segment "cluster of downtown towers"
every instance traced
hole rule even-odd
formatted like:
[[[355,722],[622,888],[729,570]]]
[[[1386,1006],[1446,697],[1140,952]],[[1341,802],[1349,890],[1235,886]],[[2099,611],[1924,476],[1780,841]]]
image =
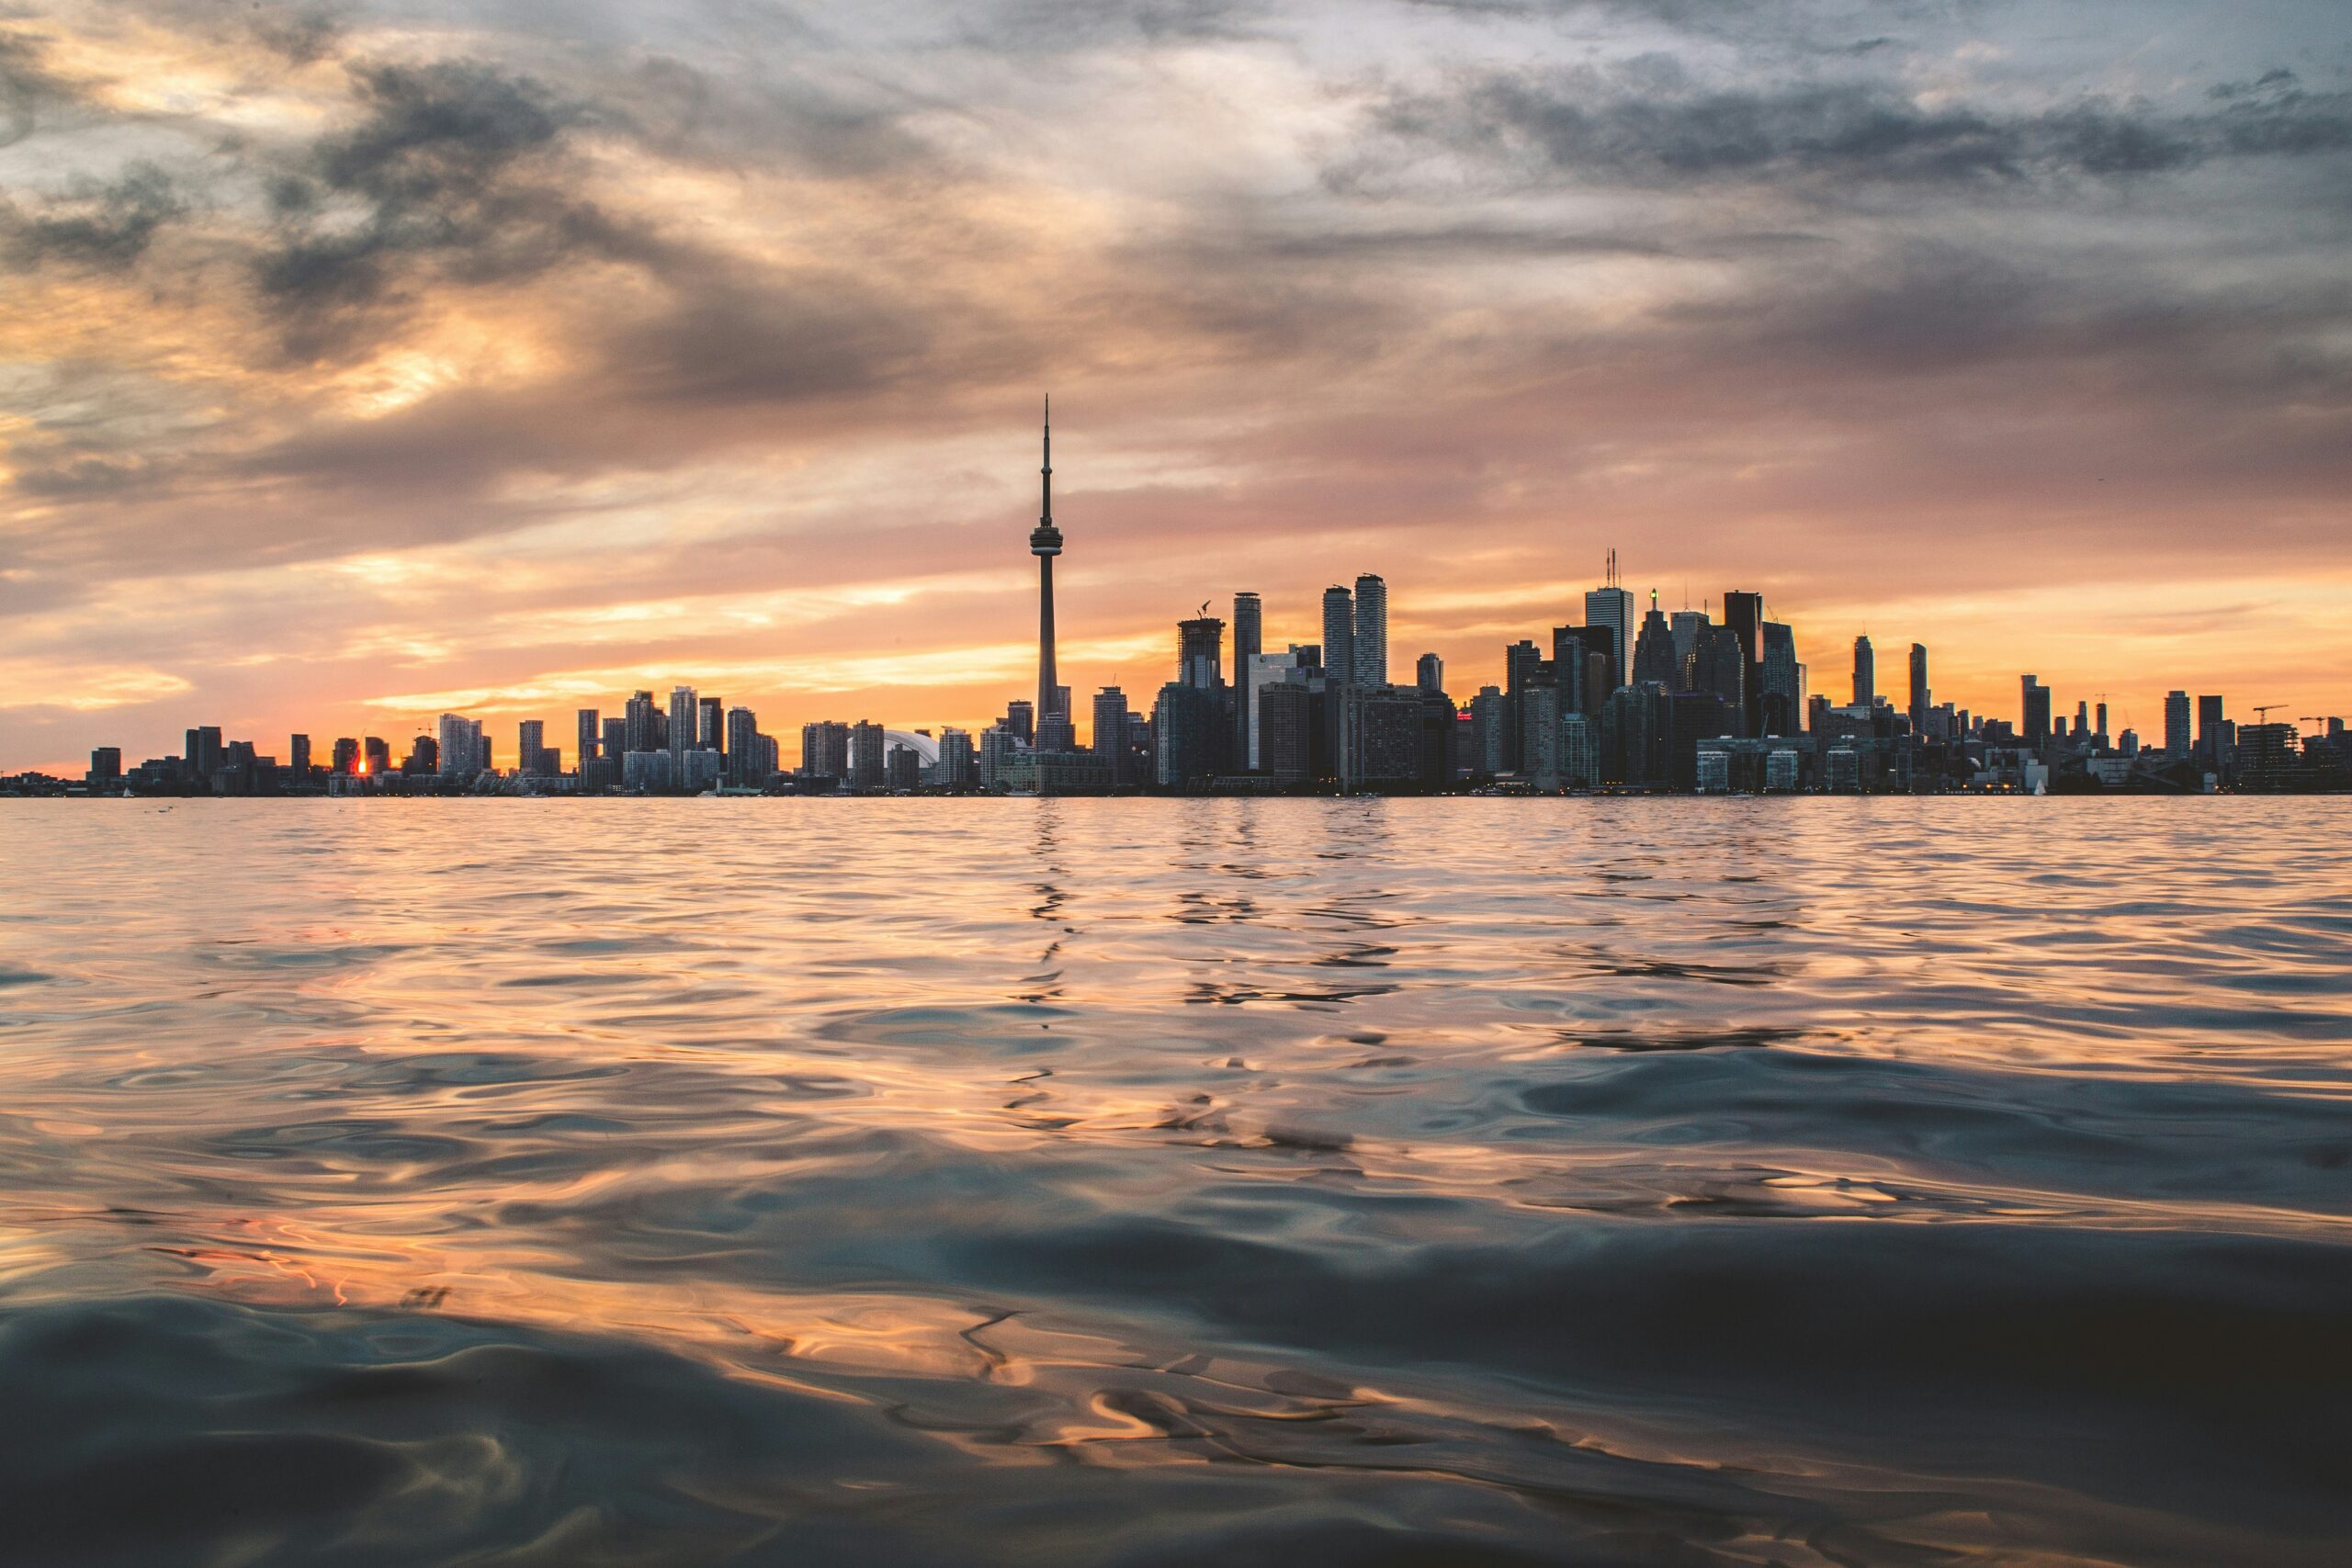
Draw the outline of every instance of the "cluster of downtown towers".
[[[537,719],[520,723],[514,770],[500,774],[479,719],[446,713],[397,765],[380,738],[339,739],[324,766],[313,765],[308,736],[294,735],[287,767],[209,727],[188,730],[185,756],[152,760],[126,774],[113,747],[93,752],[89,788],[236,794],[314,790],[574,790],[649,793],[967,790],[1054,793],[1151,788],[1169,791],[1430,790],[1498,782],[1540,793],[1595,787],[1688,791],[2041,786],[2054,767],[2114,785],[2143,766],[2135,734],[2109,739],[2106,704],[2053,720],[2049,688],[2025,675],[2017,726],[1932,703],[1925,646],[1910,645],[1908,705],[1901,711],[1878,694],[1871,639],[1855,640],[1850,704],[1809,696],[1792,626],[1768,618],[1760,593],[1725,592],[1719,624],[1704,611],[1637,611],[1610,557],[1606,583],[1583,594],[1583,620],[1503,649],[1503,679],[1458,705],[1434,653],[1419,655],[1410,684],[1390,680],[1387,583],[1370,573],[1323,592],[1320,642],[1265,649],[1260,594],[1234,594],[1232,680],[1226,679],[1225,620],[1203,613],[1177,623],[1177,670],[1143,716],[1114,685],[1094,694],[1089,744],[1079,745],[1069,688],[1057,678],[1053,570],[1065,540],[1052,518],[1050,421],[1043,437],[1040,519],[1028,542],[1040,568],[1037,691],[984,730],[899,731],[870,722],[804,725],[798,769],[787,773],[752,710],[677,685],[663,703],[641,689],[615,718],[579,709],[572,771]],[[2240,739],[2214,695],[2199,699],[2199,734],[2189,737],[2187,694],[2175,691],[2167,703],[2165,749],[2146,755],[2212,784],[2236,759]],[[2254,726],[2256,750],[2293,750],[2293,726]],[[2345,756],[2341,720],[2332,720],[2320,755],[2337,772]]]

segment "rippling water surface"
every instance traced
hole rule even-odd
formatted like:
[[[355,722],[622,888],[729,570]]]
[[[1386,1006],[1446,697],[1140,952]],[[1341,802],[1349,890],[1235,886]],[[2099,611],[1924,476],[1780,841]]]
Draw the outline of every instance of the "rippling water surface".
[[[2329,801],[382,801],[0,804],[0,1512],[15,1562],[261,1564],[1043,1563],[2342,1563],[2352,1544],[2352,805]]]

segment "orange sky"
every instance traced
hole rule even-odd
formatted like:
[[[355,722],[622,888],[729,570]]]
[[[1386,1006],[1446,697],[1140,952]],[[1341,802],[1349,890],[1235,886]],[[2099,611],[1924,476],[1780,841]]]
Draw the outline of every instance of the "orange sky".
[[[834,17],[679,1],[541,16],[464,3],[254,8],[225,37],[215,7],[142,0],[54,6],[0,24],[0,767],[78,772],[94,744],[158,756],[203,722],[282,755],[288,731],[407,739],[447,706],[487,719],[503,761],[525,716],[571,750],[571,711],[682,682],[754,708],[790,757],[809,717],[978,727],[1033,684],[1035,407],[1055,395],[1063,676],[1080,694],[1115,682],[1140,709],[1173,669],[1173,620],[1247,587],[1266,596],[1268,645],[1317,638],[1319,590],[1370,570],[1390,582],[1392,672],[1436,650],[1458,698],[1499,679],[1503,646],[1574,618],[1612,547],[1630,586],[1673,607],[1753,588],[1795,628],[1813,691],[1845,697],[1852,637],[1867,630],[1898,702],[1909,642],[1931,648],[1938,698],[2010,716],[2023,670],[2153,736],[2171,686],[2301,716],[2352,713],[2352,26],[2335,6],[2132,6],[2086,28],[2080,7],[1589,4],[1505,7],[1019,5]]]

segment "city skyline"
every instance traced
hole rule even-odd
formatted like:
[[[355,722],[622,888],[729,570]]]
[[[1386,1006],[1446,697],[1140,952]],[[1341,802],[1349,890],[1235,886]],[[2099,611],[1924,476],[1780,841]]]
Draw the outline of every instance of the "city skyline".
[[[1998,712],[2024,665],[2152,728],[2173,686],[2321,714],[2352,660],[2343,496],[2352,491],[2340,260],[2352,122],[2352,17],[2317,3],[2239,14],[2157,2],[2090,29],[2053,5],[1151,6],[923,8],[808,21],[684,0],[608,10],[376,1],[216,14],[164,0],[69,1],[0,21],[0,254],[13,294],[0,359],[0,766],[71,768],[97,743],[164,750],[191,712],[250,733],[413,731],[447,708],[554,721],[585,698],[698,681],[752,703],[782,734],[830,712],[905,724],[985,723],[1035,660],[1003,539],[1027,511],[1021,464],[1044,388],[1064,401],[1067,478],[1057,513],[1087,547],[1057,571],[1058,655],[1074,688],[1151,689],[1170,609],[1247,584],[1266,596],[1265,645],[1314,637],[1314,594],[1374,570],[1396,594],[1395,644],[1468,671],[1589,591],[1614,547],[1627,590],[1673,609],[1740,583],[1799,615],[1809,649],[1927,641],[1954,700]]]
[[[2038,741],[2067,729],[2062,715],[2053,727],[2051,685],[2033,671],[2020,674],[2016,713],[1931,695],[1927,645],[1909,643],[1905,703],[1896,705],[1876,684],[1875,647],[1867,632],[1854,637],[1845,676],[1846,704],[1815,686],[1788,623],[1767,624],[1765,594],[1733,589],[1694,609],[1685,603],[1668,620],[1657,588],[1649,589],[1647,615],[1621,580],[1617,550],[1607,551],[1603,582],[1581,593],[1582,627],[1571,623],[1552,629],[1553,639],[1580,633],[1606,661],[1618,688],[1648,682],[1670,692],[1704,689],[1713,682],[1698,639],[1714,630],[1736,639],[1727,648],[1757,674],[1728,676],[1727,735],[1795,735],[1814,727],[1807,704],[1860,713],[1878,707],[1903,714],[1909,735],[1924,738],[1935,714],[1966,733],[1992,719]],[[595,702],[571,710],[578,728],[571,770],[600,749],[616,765],[610,737],[623,734],[629,754],[665,753],[671,767],[643,781],[660,787],[699,787],[703,783],[750,785],[778,773],[818,773],[827,764],[811,755],[808,735],[820,729],[841,732],[829,747],[848,748],[852,730],[876,737],[872,756],[837,772],[877,784],[885,776],[881,737],[921,737],[933,747],[924,766],[938,761],[937,737],[972,738],[1017,718],[1020,742],[1039,751],[1102,750],[1103,698],[1119,696],[1125,682],[1108,680],[1096,685],[1091,728],[1078,728],[1079,698],[1059,677],[1054,566],[1066,542],[1053,516],[1050,397],[1040,420],[1040,514],[1025,543],[1038,565],[1038,631],[1032,653],[1035,697],[1012,698],[1004,720],[842,719],[834,713],[801,721],[802,745],[792,751],[759,729],[760,716],[744,700],[705,695],[684,682],[671,687],[664,740],[657,746],[642,733],[636,710],[652,705],[656,687],[639,688],[620,717],[604,718],[600,703],[617,694],[573,693]],[[1258,744],[1250,716],[1260,677],[1251,668],[1266,642],[1261,592],[1232,590],[1234,643],[1229,669],[1223,646],[1227,622],[1209,615],[1214,600],[1202,603],[1198,618],[1178,622],[1179,655],[1170,685],[1227,693],[1231,773],[1256,771]],[[405,771],[463,778],[492,768],[499,752],[484,716],[508,715],[518,728],[511,772],[563,773],[561,748],[544,747],[547,718],[498,694],[473,694],[470,715],[443,708],[413,737]],[[1287,642],[1293,655],[1268,654],[1269,660],[1295,663],[1299,648],[1314,649],[1317,675],[1334,666],[1350,685],[1374,690],[1391,682],[1392,626],[1387,581],[1376,572],[1325,587],[1317,601],[1320,643]],[[1470,686],[1450,696],[1461,717],[1475,719],[1473,693],[1517,688],[1540,660],[1537,644],[1522,639],[1502,649],[1491,681],[1475,666],[1459,665]],[[400,771],[388,740],[371,736],[336,738],[330,773],[382,773]],[[1766,719],[1763,667],[1771,657],[1770,632],[1781,635],[1791,663],[1789,710]],[[2098,691],[2096,734],[2103,747],[2120,735],[2137,749],[2141,727],[2129,707]],[[2175,687],[2165,695],[2161,726],[2146,741],[2150,749],[2176,750],[2186,692]],[[1446,656],[1431,649],[1415,657],[1417,690],[1442,694]],[[2300,732],[2333,740],[2343,723],[2322,700],[2320,712],[2284,718]],[[2222,725],[2232,694],[2198,694],[2199,736]],[[185,755],[193,763],[199,734],[216,752],[234,724],[185,728]],[[110,756],[118,772],[140,750],[115,740],[92,748],[91,762]],[[296,773],[311,761],[312,731],[288,731]],[[746,775],[737,735],[765,755],[764,772]],[[2075,735],[2084,736],[2095,699],[2077,698]],[[689,750],[709,753],[707,776],[689,775]],[[1135,715],[1121,705],[1119,747]],[[2238,704],[2265,716],[2288,705]],[[0,775],[46,771],[8,765],[0,758]],[[2227,721],[2231,732],[2245,721],[2242,711]],[[982,753],[974,751],[958,765],[967,770]]]

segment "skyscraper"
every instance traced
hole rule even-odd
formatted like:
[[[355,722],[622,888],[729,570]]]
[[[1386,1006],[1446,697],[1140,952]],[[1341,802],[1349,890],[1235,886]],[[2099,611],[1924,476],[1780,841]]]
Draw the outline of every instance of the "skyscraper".
[[[1767,656],[1763,599],[1759,593],[1733,590],[1724,594],[1724,623],[1739,640],[1747,664],[1747,722],[1743,732],[1749,737],[1797,733],[1801,710],[1778,716],[1781,728],[1772,728],[1769,696],[1775,694],[1766,671]]]
[[[684,752],[698,749],[696,744],[699,702],[695,689],[684,685],[673,686],[669,704],[669,749],[674,758],[681,758]],[[683,764],[673,762],[673,778],[683,777]]]
[[[1670,693],[1680,689],[1679,666],[1670,624],[1657,606],[1655,589],[1651,606],[1643,618],[1634,647],[1633,680],[1638,682],[1654,682],[1664,686]]]
[[[1856,637],[1853,646],[1852,705],[1866,709],[1874,705],[1876,699],[1874,667],[1874,650],[1867,635]]]
[[[1613,685],[1623,687],[1632,681],[1630,635],[1633,628],[1634,599],[1630,592],[1618,585],[1615,550],[1609,552],[1607,585],[1588,592],[1585,596],[1585,621],[1588,627],[1603,629],[1608,633]]]
[[[517,767],[522,775],[536,775],[542,772],[540,758],[544,749],[544,721],[537,719],[520,721],[518,728]]]
[[[1909,718],[1914,736],[1924,736],[1928,727],[1928,716],[1933,705],[1928,675],[1928,654],[1925,645],[1914,641],[1909,649]]]
[[[1251,660],[1261,651],[1261,602],[1259,593],[1245,591],[1235,593],[1233,608],[1234,651],[1234,677],[1236,728],[1234,756],[1246,761],[1249,755],[1252,721]]]
[[[1703,630],[1711,625],[1706,613],[1685,608],[1672,613],[1668,615],[1679,675],[1677,690],[1700,689],[1694,684],[1697,655]]]
[[[1219,618],[1205,615],[1179,622],[1178,626],[1180,636],[1178,683],[1199,690],[1214,690],[1222,684],[1222,636],[1225,623]]]
[[[1784,623],[1763,621],[1758,628],[1762,643],[1761,668],[1750,666],[1751,676],[1760,682],[1760,691],[1752,687],[1749,694],[1750,709],[1760,717],[1759,736],[1792,736],[1803,733],[1806,709],[1805,666],[1796,659],[1792,627]]]
[[[1039,561],[1040,615],[1037,714],[1040,718],[1057,713],[1058,682],[1056,649],[1056,631],[1052,565],[1063,548],[1063,536],[1051,519],[1050,400],[1046,401],[1042,445],[1041,480],[1041,517],[1030,536],[1030,549]]]
[[[442,777],[460,780],[472,777],[480,769],[481,748],[481,722],[446,712],[437,720],[437,769]]]
[[[622,753],[650,751],[659,749],[659,713],[651,690],[636,691],[625,705],[624,716],[625,742]]]
[[[765,782],[755,712],[745,706],[738,705],[727,711],[724,751],[726,774],[730,782],[738,787],[756,787]]]
[[[1374,574],[1362,574],[1355,580],[1351,679],[1357,684],[1369,687],[1387,684],[1387,605],[1385,580]]]
[[[1346,587],[1335,585],[1326,589],[1322,603],[1323,637],[1323,664],[1329,680],[1338,684],[1353,680],[1355,617],[1351,593]]]
[[[1416,668],[1416,682],[1420,691],[1430,694],[1443,693],[1443,664],[1440,657],[1432,651],[1419,656]]]
[[[590,706],[576,711],[576,764],[584,773],[589,765],[599,759],[602,751],[601,739],[601,722],[598,710]]]
[[[2197,700],[2197,750],[2203,754],[2208,766],[2218,767],[2222,759],[2225,749],[2223,697],[2217,694],[2200,694]]]
[[[850,728],[848,765],[850,784],[853,788],[870,789],[882,787],[886,781],[887,753],[887,732],[883,725],[862,719]]]
[[[311,740],[308,734],[292,734],[289,739],[289,768],[297,782],[306,781],[311,765]]]
[[[2189,699],[2185,691],[2177,689],[2169,692],[2165,700],[2165,750],[2176,758],[2187,758],[2192,745]]]
[[[1113,783],[1130,782],[1121,777],[1125,739],[1125,717],[1128,710],[1123,689],[1117,686],[1104,686],[1094,695],[1091,705],[1091,750],[1094,756],[1112,768]]]
[[[2021,713],[2020,736],[2024,745],[2038,749],[2051,739],[2051,693],[2032,673],[2021,676]]]
[[[699,700],[699,711],[695,739],[697,749],[711,750],[724,750],[724,710],[721,699],[714,696],[702,696]]]

